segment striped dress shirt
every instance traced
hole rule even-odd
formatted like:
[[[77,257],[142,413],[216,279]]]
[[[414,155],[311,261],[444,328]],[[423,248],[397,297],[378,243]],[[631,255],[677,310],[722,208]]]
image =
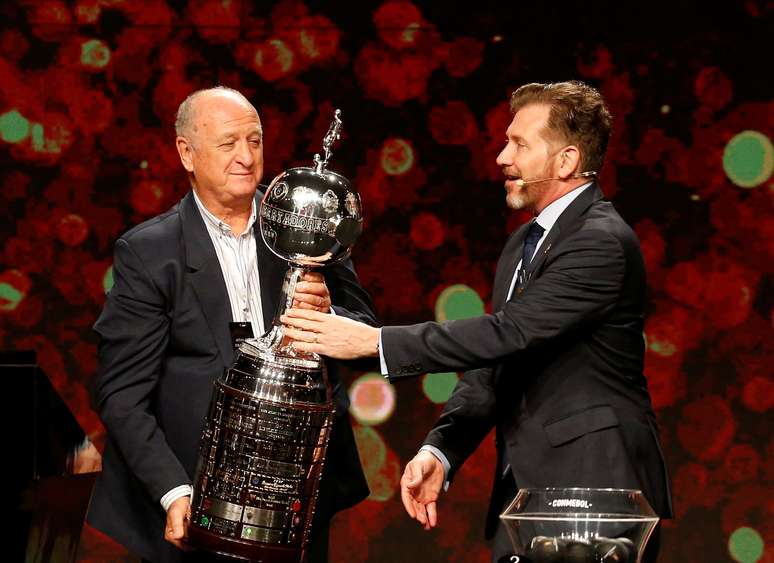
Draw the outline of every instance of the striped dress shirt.
[[[251,322],[254,337],[263,334],[264,328],[257,258],[256,239],[253,227],[256,220],[256,204],[253,200],[251,214],[244,232],[238,235],[234,234],[230,226],[213,215],[202,203],[194,190],[193,195],[215,249],[227,289],[232,315],[232,320],[236,322]]]

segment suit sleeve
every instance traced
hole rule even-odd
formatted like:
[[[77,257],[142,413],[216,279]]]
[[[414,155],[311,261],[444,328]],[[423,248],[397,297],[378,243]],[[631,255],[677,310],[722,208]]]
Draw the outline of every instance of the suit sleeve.
[[[498,313],[442,323],[429,322],[403,327],[383,327],[382,343],[390,380],[438,371],[460,371],[493,365],[507,357],[525,350],[539,348],[568,332],[579,330],[599,320],[612,310],[620,294],[626,269],[624,251],[618,239],[606,231],[588,229],[573,234],[559,245],[541,275],[535,278],[521,295],[515,295]]]
[[[119,238],[115,248],[113,269],[114,285],[107,297],[103,311],[94,327],[100,338],[98,371],[94,389],[96,408],[109,434],[134,474],[144,485],[155,502],[174,487],[190,482],[187,473],[170,448],[153,412],[152,407],[162,369],[162,363],[169,336],[169,320],[166,301],[162,293],[152,280],[141,260],[134,252],[126,240]]]
[[[360,283],[350,258],[342,262],[325,269],[324,274],[331,296],[332,304],[336,314],[347,317],[372,326],[378,325],[370,297]]]
[[[493,382],[493,368],[482,368],[464,373],[458,382],[450,398],[446,403],[440,417],[426,438],[424,444],[434,446],[443,452],[449,462],[450,468],[447,480],[451,482],[456,472],[468,457],[473,453],[484,438],[495,425],[495,396]]]

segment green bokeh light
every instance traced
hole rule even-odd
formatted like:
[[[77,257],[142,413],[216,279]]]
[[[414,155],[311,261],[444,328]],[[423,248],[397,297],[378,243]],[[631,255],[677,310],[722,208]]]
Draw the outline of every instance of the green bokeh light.
[[[34,123],[31,127],[31,141],[33,150],[39,152],[43,151],[45,147],[45,143],[44,130],[43,125],[39,123]]]
[[[384,466],[387,458],[387,448],[383,439],[377,430],[370,426],[355,425],[353,429],[354,434],[360,459],[366,478],[370,484],[375,478]]]
[[[86,66],[98,68],[103,68],[109,63],[111,56],[110,50],[105,43],[97,39],[92,39],[84,42],[81,46],[81,63]]]
[[[113,277],[113,270],[112,265],[106,270],[102,282],[105,293],[108,293],[112,287],[114,282]]]
[[[355,438],[362,456],[367,458],[366,469],[380,468],[384,463],[386,459],[386,445],[379,432],[371,426],[359,426],[355,428]]]
[[[287,72],[292,69],[294,56],[292,51],[285,42],[280,39],[272,39],[268,41],[275,49],[277,54],[276,59],[280,66],[283,72]]]
[[[0,282],[0,310],[7,311],[14,311],[23,298],[24,294],[11,285],[5,282]]]
[[[442,321],[469,318],[484,314],[484,304],[479,295],[470,287],[463,284],[456,284],[444,289],[439,296],[436,302],[435,309],[436,321]]]
[[[386,444],[381,434],[373,427],[354,424],[353,430],[361,462],[370,490],[369,500],[383,502],[389,500],[395,493],[400,476],[401,467],[397,456]]]
[[[439,296],[435,305],[435,316],[437,321],[455,320],[474,317],[484,314],[485,310],[484,303],[476,291],[464,284],[455,284],[444,289]],[[456,373],[433,373],[426,375],[423,379],[423,392],[432,403],[445,403],[449,398],[459,378]]]
[[[10,143],[17,143],[28,137],[30,133],[30,125],[28,120],[20,113],[15,109],[0,115],[0,138],[4,141]]]
[[[382,168],[387,174],[396,176],[404,174],[410,170],[414,163],[414,152],[410,144],[406,141],[396,137],[385,142],[381,152],[381,164]]]
[[[661,356],[666,357],[673,356],[677,351],[677,347],[673,343],[666,341],[653,340],[650,342],[649,349],[655,353]]]
[[[431,373],[424,376],[422,384],[423,391],[427,398],[434,403],[441,404],[445,403],[451,395],[459,379],[458,374],[453,372],[447,372],[445,373]]]
[[[748,527],[740,527],[730,535],[728,545],[729,552],[732,558],[741,563],[754,563],[760,559],[764,552],[764,543],[762,538],[756,530]]]
[[[727,176],[735,185],[745,188],[755,187],[765,182],[771,175],[774,170],[774,147],[768,137],[757,131],[747,130],[734,136],[726,145],[723,156],[723,166]]]

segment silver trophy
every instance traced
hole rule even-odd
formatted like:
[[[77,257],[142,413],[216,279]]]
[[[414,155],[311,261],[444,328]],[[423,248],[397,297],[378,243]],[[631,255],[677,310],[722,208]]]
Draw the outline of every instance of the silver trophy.
[[[188,542],[202,549],[252,561],[297,563],[304,560],[335,407],[324,364],[318,355],[298,352],[283,336],[279,319],[292,304],[295,287],[305,270],[345,260],[363,229],[360,197],[345,177],[326,169],[333,143],[340,138],[341,123],[338,109],[323,143],[324,158],[314,155],[315,166],[288,169],[274,178],[261,201],[259,214],[262,238],[270,250],[291,264],[285,278],[280,302],[271,328],[261,338],[245,340],[236,348],[234,364],[216,381],[201,441],[200,457],[195,477]]]

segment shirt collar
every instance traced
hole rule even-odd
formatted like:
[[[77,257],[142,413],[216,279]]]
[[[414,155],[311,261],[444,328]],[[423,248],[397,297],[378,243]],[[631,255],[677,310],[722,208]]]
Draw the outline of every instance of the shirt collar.
[[[536,217],[535,221],[548,232],[553,226],[560,216],[565,210],[583,191],[586,188],[592,184],[592,182],[588,182],[579,186],[551,203]]]
[[[224,234],[232,234],[232,229],[228,224],[218,218],[209,211],[201,201],[198,196],[194,188],[192,191],[197,206],[207,226]],[[251,207],[251,214],[243,234],[251,232],[256,219],[256,206],[255,199],[253,199]]]

